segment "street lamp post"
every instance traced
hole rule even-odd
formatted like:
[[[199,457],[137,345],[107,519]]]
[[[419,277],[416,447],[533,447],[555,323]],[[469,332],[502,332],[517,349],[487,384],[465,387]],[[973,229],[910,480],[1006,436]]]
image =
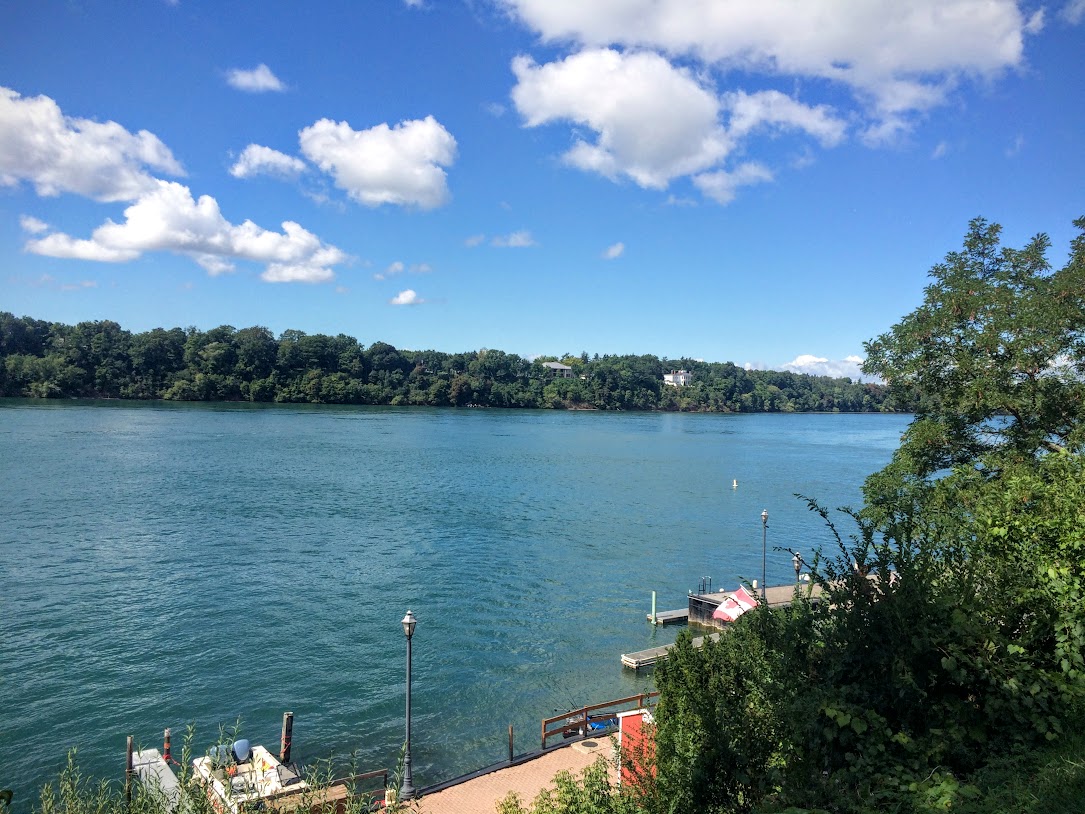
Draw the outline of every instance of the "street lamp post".
[[[411,678],[412,656],[412,639],[416,624],[416,619],[409,609],[402,621],[402,626],[407,642],[406,679],[406,738],[404,756],[403,777],[400,792],[400,798],[405,800],[413,798],[415,792],[413,782],[411,766]]]
[[[766,508],[761,514],[763,529],[763,562],[762,585],[762,596],[767,607],[768,602],[767,595],[767,531],[768,513]]]

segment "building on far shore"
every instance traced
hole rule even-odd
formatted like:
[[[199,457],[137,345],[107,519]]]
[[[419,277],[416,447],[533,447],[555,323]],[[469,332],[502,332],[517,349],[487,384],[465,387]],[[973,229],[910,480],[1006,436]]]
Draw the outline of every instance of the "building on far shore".
[[[572,375],[572,369],[570,366],[557,362],[546,362],[542,365],[553,372],[555,378],[570,378]]]
[[[664,384],[676,387],[686,386],[692,382],[692,374],[684,370],[680,370],[676,371],[672,371],[663,375]]]

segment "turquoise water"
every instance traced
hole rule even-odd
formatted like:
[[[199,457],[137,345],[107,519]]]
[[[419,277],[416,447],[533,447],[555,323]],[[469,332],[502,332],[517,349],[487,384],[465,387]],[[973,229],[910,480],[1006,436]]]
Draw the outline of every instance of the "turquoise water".
[[[684,606],[686,592],[709,574],[718,589],[761,574],[761,509],[769,510],[768,544],[806,549],[829,538],[819,522],[792,493],[815,496],[828,506],[858,505],[862,478],[888,461],[908,418],[876,415],[705,415],[84,402],[0,401],[0,660],[0,787],[15,788],[17,808],[26,810],[36,787],[58,771],[70,746],[78,746],[80,765],[97,776],[121,777],[126,734],[146,745],[159,745],[162,728],[195,725],[201,750],[239,717],[246,737],[276,747],[283,711],[295,711],[295,759],[358,753],[362,769],[392,766],[402,740],[405,644],[399,621],[409,607],[415,614],[412,753],[419,788],[506,757],[508,726],[515,725],[517,752],[538,748],[540,720],[562,710],[648,690],[652,679],[621,670],[618,655],[674,640],[676,628],[654,629],[644,621],[655,589],[661,610]],[[769,583],[792,581],[790,556],[769,551]]]

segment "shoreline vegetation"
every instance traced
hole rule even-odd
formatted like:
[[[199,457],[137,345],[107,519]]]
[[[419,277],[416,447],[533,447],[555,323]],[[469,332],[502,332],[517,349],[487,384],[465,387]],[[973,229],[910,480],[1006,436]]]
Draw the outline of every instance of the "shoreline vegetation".
[[[454,353],[403,350],[379,341],[364,348],[356,338],[286,330],[277,338],[265,327],[169,328],[132,333],[113,321],[85,321],[73,326],[0,312],[0,396],[6,397],[341,404],[740,413],[765,412],[915,412],[915,399],[877,383],[769,370],[747,370],[733,364],[642,355],[573,355],[539,357],[533,360],[492,349]],[[692,381],[681,388],[664,384],[663,375],[673,370],[689,371]],[[548,369],[546,362],[560,362],[564,369]]]
[[[889,464],[866,478],[863,509],[832,514],[811,498],[807,507],[822,518],[836,543],[815,548],[808,572],[824,593],[817,605],[800,595],[790,606],[744,613],[723,636],[694,649],[690,631],[683,631],[653,676],[659,692],[651,751],[631,782],[615,790],[600,771],[562,778],[527,806],[511,795],[499,804],[499,814],[932,814],[951,810],[963,814],[1081,814],[1085,788],[1082,735],[1085,725],[1085,479],[1085,216],[1064,268],[1051,270],[1048,236],[1038,234],[1021,250],[1000,245],[1001,227],[978,218],[971,222],[962,247],[931,269],[923,304],[866,346],[865,371],[880,376],[893,395],[917,401],[913,418]],[[90,814],[110,807],[66,804],[65,814]],[[43,794],[41,814],[61,811]],[[489,352],[473,361],[488,365]]]

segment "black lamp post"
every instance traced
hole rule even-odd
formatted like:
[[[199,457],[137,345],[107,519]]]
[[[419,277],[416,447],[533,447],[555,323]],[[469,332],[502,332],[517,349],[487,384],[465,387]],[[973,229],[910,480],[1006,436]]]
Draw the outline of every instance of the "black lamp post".
[[[407,641],[406,682],[406,738],[404,758],[403,777],[400,792],[400,798],[405,800],[413,798],[415,792],[413,782],[411,766],[411,691],[412,639],[416,624],[416,619],[409,609],[402,621],[402,625]]]
[[[762,586],[762,596],[767,607],[768,602],[767,595],[767,531],[768,513],[766,508],[761,514],[763,529],[763,563]]]

